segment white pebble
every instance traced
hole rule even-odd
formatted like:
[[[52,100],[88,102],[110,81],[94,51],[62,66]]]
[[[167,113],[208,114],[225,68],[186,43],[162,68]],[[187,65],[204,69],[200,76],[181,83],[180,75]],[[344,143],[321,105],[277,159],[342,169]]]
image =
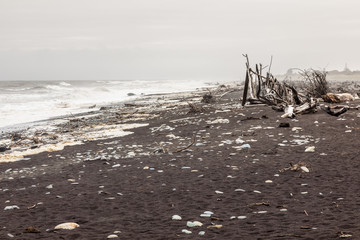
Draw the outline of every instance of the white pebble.
[[[198,235],[203,236],[205,235],[205,231],[200,231],[198,234]]]
[[[273,181],[271,180],[266,180],[265,183],[273,183]]]
[[[239,216],[236,218],[241,219],[246,219],[248,217],[244,216]]]
[[[182,220],[182,217],[178,215],[173,215],[172,218],[172,220]]]
[[[255,190],[252,192],[261,194],[261,192],[257,190]]]
[[[223,192],[219,191],[216,190],[215,193],[218,194],[223,194]]]
[[[3,209],[5,210],[9,210],[20,209],[17,205],[12,205],[14,206],[7,206]]]
[[[281,212],[286,212],[288,210],[286,209],[280,209]]]
[[[188,221],[187,222],[187,227],[199,227],[203,225],[201,222],[197,221],[192,221],[194,222]]]
[[[186,234],[191,234],[192,232],[186,229],[182,229],[182,232]]]
[[[245,190],[243,189],[235,189],[236,192],[245,192]]]
[[[263,214],[268,212],[267,211],[260,211],[256,212],[253,213]]]
[[[309,169],[307,167],[303,166],[299,167],[302,168],[300,169],[307,173],[309,172]]]
[[[118,237],[118,235],[114,234],[112,234],[108,236],[107,239],[119,238]]]
[[[307,147],[305,150],[305,152],[315,152],[315,146],[309,146],[311,147]]]

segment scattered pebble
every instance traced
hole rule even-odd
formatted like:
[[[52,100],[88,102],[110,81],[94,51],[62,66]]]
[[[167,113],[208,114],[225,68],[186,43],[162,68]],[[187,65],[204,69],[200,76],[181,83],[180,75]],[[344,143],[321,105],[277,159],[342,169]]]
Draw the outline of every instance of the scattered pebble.
[[[198,235],[203,236],[205,235],[205,231],[200,231],[198,234]]]
[[[218,194],[223,194],[223,192],[221,191],[216,190],[215,193]]]
[[[186,229],[182,229],[182,232],[186,234],[192,234],[192,232]]]
[[[9,210],[20,209],[17,205],[13,205],[11,206],[7,206],[3,209],[5,210]]]
[[[54,229],[61,229],[72,230],[80,226],[76,223],[72,222],[66,222],[68,223],[63,223],[56,226],[55,227]]]
[[[110,234],[112,235],[107,236],[107,240],[108,239],[118,238],[118,235],[114,234]]]
[[[309,169],[305,166],[301,166],[300,169],[305,172],[308,173],[309,171]]]
[[[241,149],[248,149],[252,147],[248,144],[243,144],[242,146],[241,144]]]
[[[305,152],[315,152],[315,146],[309,146],[311,147],[307,147],[305,150]]]
[[[265,183],[273,183],[273,181],[271,180],[266,180]]]
[[[246,219],[248,217],[244,216],[239,216],[236,218],[241,219]]]
[[[182,220],[182,217],[178,215],[173,215],[172,218],[172,220]]]
[[[263,214],[268,212],[267,211],[260,211],[256,212],[253,213]]]
[[[245,190],[243,189],[235,189],[235,192],[245,192]]]
[[[261,192],[257,190],[255,190],[252,192],[261,194]]]
[[[187,227],[199,227],[203,225],[201,222],[197,221],[192,221],[194,222],[190,221],[187,221]]]

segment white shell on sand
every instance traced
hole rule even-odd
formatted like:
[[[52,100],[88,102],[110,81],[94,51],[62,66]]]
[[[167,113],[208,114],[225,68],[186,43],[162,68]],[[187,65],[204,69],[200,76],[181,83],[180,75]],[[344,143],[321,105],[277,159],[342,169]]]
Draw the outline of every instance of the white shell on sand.
[[[223,194],[223,192],[221,191],[216,190],[215,193],[218,194]]]
[[[182,220],[181,216],[177,215],[173,215],[172,218],[172,220]]]
[[[192,221],[194,222],[188,221],[187,224],[188,227],[196,227],[204,225],[200,222],[198,221]]]
[[[119,238],[118,237],[118,235],[112,234],[108,236],[107,235],[107,239]]]
[[[315,146],[309,146],[311,147],[307,147],[305,150],[305,152],[315,152]]]
[[[5,210],[9,210],[20,209],[17,205],[12,205],[14,206],[7,206],[3,209]]]
[[[305,166],[301,166],[300,169],[305,172],[308,173],[309,171],[309,169]]]
[[[186,229],[182,229],[182,232],[186,234],[191,234],[192,232]]]
[[[72,230],[80,226],[76,223],[72,222],[66,222],[68,223],[63,223],[56,226],[55,227],[54,229],[63,229]]]

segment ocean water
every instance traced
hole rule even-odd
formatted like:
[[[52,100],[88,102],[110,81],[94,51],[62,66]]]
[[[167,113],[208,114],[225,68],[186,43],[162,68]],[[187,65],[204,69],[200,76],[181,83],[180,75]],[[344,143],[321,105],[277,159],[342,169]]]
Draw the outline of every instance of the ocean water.
[[[84,81],[0,81],[0,130],[3,129],[41,120],[45,120],[54,117],[92,111],[99,108],[102,105],[112,104],[136,98],[143,95],[159,93],[168,93],[188,91],[192,91],[204,87],[209,87],[210,83],[203,81],[153,80],[105,81]],[[128,93],[133,93],[135,96],[128,96]],[[94,109],[88,108],[97,104]]]

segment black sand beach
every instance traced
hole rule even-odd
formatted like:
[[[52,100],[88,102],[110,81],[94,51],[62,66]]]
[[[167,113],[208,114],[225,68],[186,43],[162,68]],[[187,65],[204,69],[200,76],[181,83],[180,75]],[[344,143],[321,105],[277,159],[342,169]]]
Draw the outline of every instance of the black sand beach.
[[[283,119],[279,113],[264,105],[241,108],[239,104],[239,92],[232,92],[225,95],[214,103],[200,104],[202,93],[178,98],[179,102],[166,99],[166,103],[143,111],[138,104],[123,106],[121,111],[114,109],[107,116],[126,110],[127,114],[120,114],[114,124],[135,123],[148,125],[132,129],[133,134],[122,137],[87,141],[83,145],[68,146],[60,151],[45,152],[30,156],[28,160],[0,164],[0,212],[0,239],[106,239],[110,237],[117,239],[325,239],[360,239],[360,184],[359,166],[360,110],[353,109],[336,118],[321,110],[313,114],[300,115],[293,119]],[[54,230],[54,226],[66,222],[75,222],[80,226],[72,230]],[[203,112],[189,113],[188,101],[203,107]],[[187,227],[188,221],[199,221],[201,226]],[[355,107],[360,104],[357,99],[349,105]],[[172,220],[173,215],[179,215],[182,220]],[[289,127],[279,127],[280,123],[289,123]],[[201,217],[205,211],[213,212]],[[4,209],[10,206],[16,206],[9,210]],[[226,92],[225,88],[218,96]]]

